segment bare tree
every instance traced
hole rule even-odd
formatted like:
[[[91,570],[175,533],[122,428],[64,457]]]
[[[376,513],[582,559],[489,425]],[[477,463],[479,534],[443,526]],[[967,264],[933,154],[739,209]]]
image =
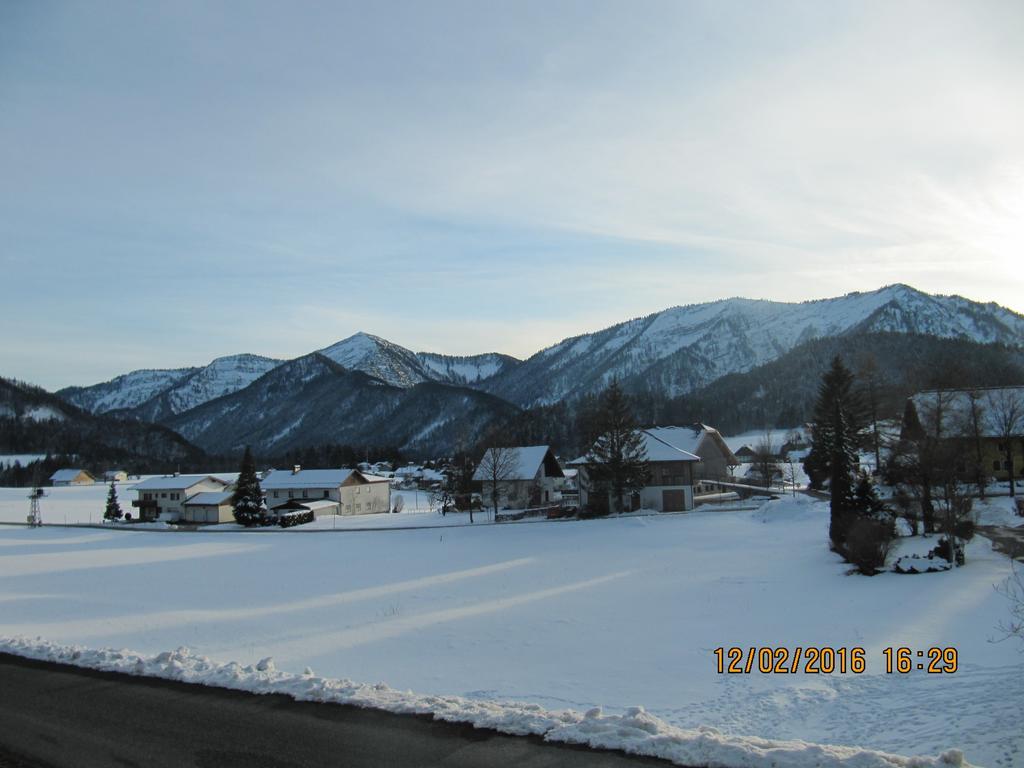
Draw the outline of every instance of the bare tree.
[[[1000,621],[997,626],[1003,636],[1000,640],[1015,637],[1024,642],[1024,580],[1020,569],[1015,562],[1011,560],[1011,575],[999,585],[994,588],[1010,602],[1010,618],[1004,621]]]
[[[1020,438],[1024,429],[1024,399],[1021,388],[1003,388],[990,391],[986,400],[990,415],[990,420],[1001,440],[1010,484],[1010,495],[1015,496],[1014,454],[1013,447],[1014,440]]]
[[[777,450],[773,442],[770,430],[766,430],[753,449],[753,470],[760,478],[765,488],[769,488],[778,469],[777,457]]]
[[[946,478],[954,475],[958,453],[951,429],[952,401],[955,393],[941,390],[924,394],[915,401],[908,401],[900,441],[891,459],[890,468],[895,471],[896,479],[906,485],[920,502],[921,514],[925,534],[934,531],[935,515],[934,495],[937,488],[943,488],[946,484]]]
[[[984,425],[986,416],[985,405],[981,392],[976,389],[969,389],[965,391],[966,407],[963,413],[963,430],[965,435],[972,444],[973,454],[971,462],[971,471],[980,497],[984,500],[986,489],[986,472],[983,461],[983,447]]]
[[[495,516],[497,515],[499,499],[505,486],[515,475],[519,468],[519,453],[514,447],[490,447],[485,453],[477,467],[475,476],[483,481],[483,489],[485,493],[489,492]],[[470,522],[473,523],[473,514],[471,505],[470,510]]]
[[[881,470],[881,454],[882,440],[879,427],[880,416],[881,384],[880,368],[875,355],[869,352],[862,356],[857,373],[861,383],[862,394],[868,423],[868,429],[865,436],[866,440],[874,455],[876,472]]]

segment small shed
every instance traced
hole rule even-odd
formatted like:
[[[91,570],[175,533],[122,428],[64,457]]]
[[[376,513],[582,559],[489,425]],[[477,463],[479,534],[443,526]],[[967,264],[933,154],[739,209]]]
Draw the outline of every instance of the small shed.
[[[54,487],[68,486],[91,485],[96,482],[96,478],[86,471],[81,469],[74,468],[58,469],[49,479]]]

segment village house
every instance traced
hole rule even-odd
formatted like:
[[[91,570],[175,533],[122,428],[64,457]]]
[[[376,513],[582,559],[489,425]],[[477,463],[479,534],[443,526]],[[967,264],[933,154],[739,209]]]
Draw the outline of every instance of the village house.
[[[691,510],[694,506],[694,486],[699,480],[728,478],[739,462],[716,429],[703,424],[696,424],[686,427],[654,427],[639,431],[647,460],[650,477],[647,486],[635,493],[627,500],[628,508],[633,510],[643,508],[666,512]],[[610,492],[602,493],[596,491],[593,479],[593,462],[587,455],[569,463],[579,469],[580,505],[602,513],[614,509],[615,501],[610,498]]]
[[[127,472],[123,470],[108,470],[104,472],[103,478],[105,482],[122,482],[127,480],[128,476]]]
[[[355,469],[303,469],[297,465],[291,470],[276,470],[267,475],[261,484],[265,494],[267,508],[272,513],[280,514],[286,512],[309,510],[316,516],[333,515],[354,515],[387,512],[391,509],[390,485],[388,479],[364,473]]]
[[[741,448],[737,450],[734,454],[738,462],[742,464],[747,464],[752,463],[755,459],[755,451],[748,445],[744,444]]]
[[[920,434],[927,434],[940,439],[952,441],[962,455],[958,470],[968,479],[969,469],[977,459],[980,450],[980,468],[985,475],[999,481],[1009,480],[1011,467],[1008,454],[1013,456],[1013,478],[1020,479],[1024,473],[1024,386],[1007,387],[926,391],[917,393],[908,400],[901,429],[901,439],[913,438]],[[975,429],[972,412],[978,415]]]
[[[564,474],[549,445],[537,446],[498,448],[490,448],[486,451],[473,476],[473,480],[482,484],[481,494],[485,503],[489,504],[494,494],[495,478],[488,468],[493,464],[499,464],[497,488],[498,504],[500,508],[521,509],[545,505],[561,500],[561,490],[565,480]]]
[[[95,483],[96,479],[88,472],[81,469],[70,468],[66,469],[60,469],[53,473],[50,477],[51,484],[55,487],[68,486],[91,485]]]
[[[206,492],[225,492],[229,486],[228,482],[212,475],[185,475],[175,474],[148,478],[133,486],[139,498],[132,501],[132,506],[138,509],[140,518],[145,521],[161,519],[172,522],[184,519],[186,502],[195,495]]]

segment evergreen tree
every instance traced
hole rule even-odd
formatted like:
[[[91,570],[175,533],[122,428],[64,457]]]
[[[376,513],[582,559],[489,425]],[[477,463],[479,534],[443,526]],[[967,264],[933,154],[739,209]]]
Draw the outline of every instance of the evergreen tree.
[[[602,393],[595,416],[598,436],[588,456],[589,473],[597,491],[609,492],[615,500],[619,513],[625,510],[624,498],[626,494],[642,489],[649,481],[649,470],[642,434],[639,430],[628,399],[617,382],[613,380],[610,386]]]
[[[256,471],[254,460],[249,446],[247,446],[242,460],[239,477],[236,483],[231,502],[235,519],[239,523],[245,526],[253,526],[259,524],[265,516],[265,511],[263,503],[263,494]]]
[[[811,434],[812,446],[804,462],[804,467],[814,488],[822,488],[827,481],[831,499],[830,537],[834,548],[842,550],[852,515],[856,510],[853,489],[853,474],[858,464],[856,449],[862,426],[863,413],[859,399],[853,385],[854,377],[837,355],[822,379],[815,408]]]
[[[123,512],[118,501],[115,483],[112,479],[109,488],[104,515],[104,519],[112,521],[123,519]]]
[[[866,472],[860,472],[854,491],[853,500],[855,511],[862,516],[877,518],[885,511],[885,507],[880,498],[875,485]]]

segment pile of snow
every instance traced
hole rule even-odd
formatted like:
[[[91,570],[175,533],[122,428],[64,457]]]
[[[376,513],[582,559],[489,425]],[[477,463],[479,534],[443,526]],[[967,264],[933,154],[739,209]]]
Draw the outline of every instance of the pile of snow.
[[[315,676],[309,667],[302,675],[278,671],[271,657],[253,664],[219,663],[184,648],[148,656],[126,650],[98,649],[59,645],[39,639],[0,638],[0,651],[34,659],[95,669],[207,685],[262,694],[285,694],[297,700],[351,705],[378,709],[399,714],[428,714],[439,720],[464,723],[515,735],[539,735],[549,741],[572,743],[664,759],[685,766],[715,766],[721,768],[842,768],[969,768],[961,750],[950,749],[935,757],[906,757],[865,749],[727,735],[713,728],[682,729],[670,725],[639,707],[630,707],[623,715],[605,715],[599,707],[581,714],[571,709],[549,711],[536,704],[486,701],[450,696],[433,696],[395,690],[380,682],[374,685]]]

